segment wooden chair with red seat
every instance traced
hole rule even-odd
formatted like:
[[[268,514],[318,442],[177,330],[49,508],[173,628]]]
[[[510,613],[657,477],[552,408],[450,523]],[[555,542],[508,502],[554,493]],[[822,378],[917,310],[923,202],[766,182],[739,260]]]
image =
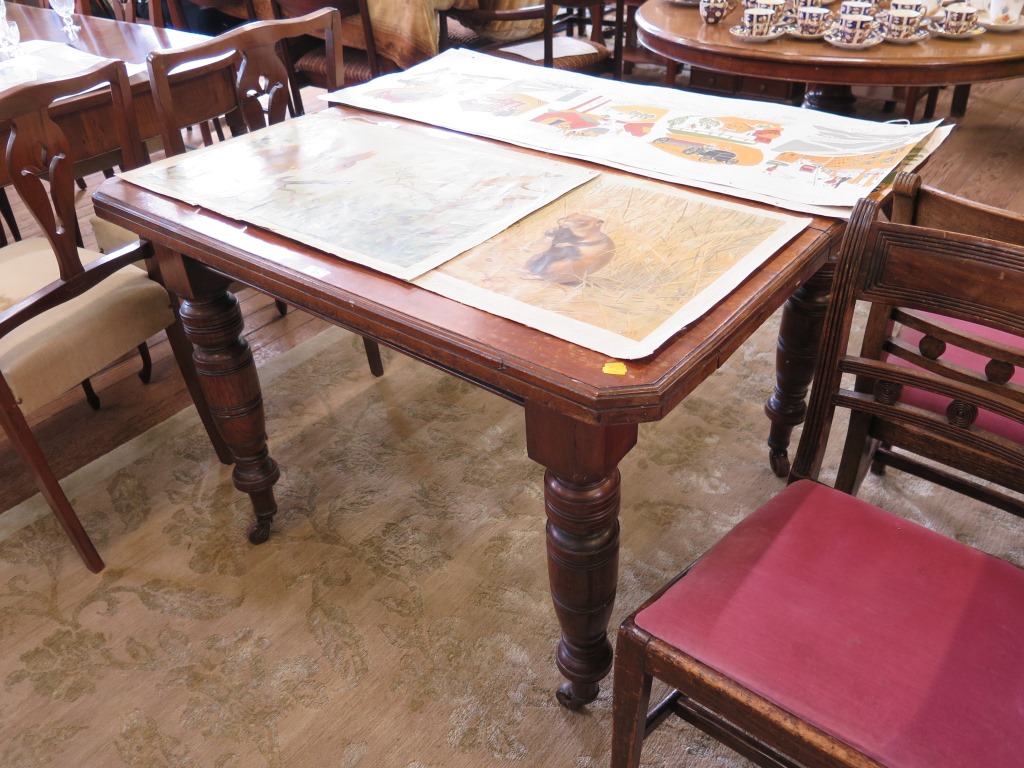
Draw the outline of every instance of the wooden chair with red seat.
[[[28,238],[0,250],[0,424],[87,567],[97,573],[104,565],[33,435],[25,417],[165,329],[178,364],[221,460],[230,464],[230,456],[211,419],[194,368],[191,346],[183,334],[173,301],[163,286],[151,245],[138,242],[113,253],[102,254],[79,247],[80,232],[76,218],[73,143],[49,116],[51,103],[94,87],[106,89],[113,103],[111,130],[118,134],[124,168],[137,167],[143,157],[124,62],[110,61],[65,79],[42,80],[6,90],[0,96],[0,122],[11,130],[4,158],[10,179],[45,236]],[[136,264],[145,260],[145,270]]]
[[[340,33],[341,16],[336,9],[323,9],[307,15],[290,19],[253,22],[187,48],[152,51],[148,57],[148,71],[165,150],[168,156],[182,154],[186,150],[181,131],[188,126],[222,114],[233,135],[254,131],[286,119],[288,103],[288,71],[278,54],[280,43],[298,36],[316,34],[324,36],[328,53],[328,78],[336,88],[342,68]],[[209,87],[197,104],[193,84],[198,77],[206,79],[218,74],[230,85],[217,91],[219,99]],[[364,347],[371,372],[376,376],[384,375],[378,343],[364,338]]]
[[[1024,364],[1015,348],[990,345],[981,350],[998,374],[994,378],[953,367],[897,365],[868,350],[860,356],[849,349],[855,305],[861,301],[973,322],[1020,340],[1024,333],[1024,246],[987,237],[883,221],[876,203],[865,200],[857,204],[842,245],[811,399],[789,487],[744,519],[689,568],[622,623],[615,651],[612,768],[638,767],[645,731],[673,712],[760,765],[931,768],[1019,765],[1024,751],[1024,654],[1020,653],[1024,624],[1024,570],[817,482],[835,408],[893,422],[943,445],[946,462],[974,475],[991,459],[1024,477],[1024,449],[969,416],[985,410],[1024,428],[1024,390],[1004,381],[1007,368]],[[897,392],[912,387],[951,399],[948,415],[904,403]],[[647,709],[654,678],[675,689],[648,717]],[[875,381],[871,392],[845,387],[844,375]]]
[[[484,25],[499,22],[522,22],[535,21],[542,25],[542,32],[529,38],[515,41],[497,41],[475,46],[476,50],[503,58],[557,69],[598,74],[618,71],[614,52],[604,45],[602,22],[605,5],[580,0],[559,1],[545,0],[545,2],[524,7],[469,10],[452,9],[440,13],[440,49],[450,47],[447,24],[449,18],[454,18],[467,28],[480,29]],[[559,25],[555,14],[580,9],[589,14],[591,33],[589,37],[562,38],[580,42],[590,50],[566,55],[557,55]],[[527,42],[541,42],[543,46],[543,59],[537,60],[502,49]],[[579,23],[571,16],[565,23]]]
[[[987,378],[995,386],[1024,387],[1024,344],[1010,334],[965,319],[945,318],[936,314],[874,304],[869,317],[862,355],[882,356],[895,364],[930,370],[960,371],[964,376]],[[979,482],[955,472],[948,465],[949,441],[920,434],[914,426],[873,417],[870,413],[856,413],[852,418],[836,484],[841,490],[856,493],[869,467],[878,475],[889,465],[1016,514],[1024,516],[1024,501],[1000,488],[1024,494],[1024,478],[1019,465],[1000,454],[979,457],[970,474],[984,481]],[[978,204],[923,185],[916,174],[902,173],[896,178],[890,217],[896,222],[976,234],[1011,243],[1024,243],[1024,216]],[[978,412],[977,424],[1019,447],[1024,445],[1024,427],[996,412]],[[899,402],[943,414],[950,406],[950,397],[908,386],[900,388]],[[870,393],[876,384],[865,376],[856,381],[855,390]],[[970,408],[962,416],[971,419]]]

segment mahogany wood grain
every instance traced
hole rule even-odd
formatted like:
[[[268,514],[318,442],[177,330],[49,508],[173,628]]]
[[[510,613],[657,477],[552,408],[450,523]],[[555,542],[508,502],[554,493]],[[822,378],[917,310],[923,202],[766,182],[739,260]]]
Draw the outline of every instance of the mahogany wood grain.
[[[850,97],[849,87],[854,85],[927,86],[976,83],[1024,76],[1024,39],[1020,35],[988,33],[971,40],[951,40],[934,37],[915,45],[879,45],[863,50],[841,49],[821,41],[796,40],[788,36],[765,43],[748,43],[735,39],[729,32],[730,27],[740,22],[740,10],[734,9],[720,24],[704,25],[696,8],[683,6],[670,0],[650,0],[638,10],[636,17],[638,39],[647,48],[672,60],[698,67],[728,74],[761,77],[814,84],[809,90],[810,106],[842,111],[841,102]]]
[[[109,100],[100,92],[76,97],[54,108],[53,114],[71,141],[73,154],[84,165],[76,169],[79,175],[120,164],[121,143],[116,133],[110,130],[112,123]],[[150,51],[184,46],[204,40],[205,36],[180,31],[86,16],[76,16],[76,23],[82,28],[73,47],[102,57],[120,59],[128,63],[144,63]],[[8,7],[8,19],[18,23],[22,40],[45,40],[68,43],[58,15],[52,10],[11,3]],[[144,73],[130,77],[130,87],[140,134],[145,141],[160,134],[148,78]],[[6,171],[0,172],[0,185],[9,183]],[[6,141],[5,135],[0,134],[0,142]]]
[[[564,705],[578,707],[594,699],[612,660],[606,634],[617,578],[619,483],[618,463],[636,441],[638,424],[662,419],[705,379],[798,288],[827,264],[842,228],[835,220],[817,218],[720,304],[649,357],[627,362],[627,376],[612,376],[602,371],[608,357],[275,235],[144,190],[116,178],[102,183],[93,200],[99,215],[154,241],[170,288],[183,298],[182,317],[197,351],[204,389],[243,472],[236,473],[236,485],[251,496],[257,520],[249,539],[265,540],[276,508],[272,492],[278,469],[266,452],[260,388],[232,301],[225,295],[229,280],[236,280],[525,406],[528,453],[546,468],[545,503],[548,515],[548,560],[552,593],[562,630],[556,661],[569,682],[558,696]],[[394,120],[348,110],[371,122]]]

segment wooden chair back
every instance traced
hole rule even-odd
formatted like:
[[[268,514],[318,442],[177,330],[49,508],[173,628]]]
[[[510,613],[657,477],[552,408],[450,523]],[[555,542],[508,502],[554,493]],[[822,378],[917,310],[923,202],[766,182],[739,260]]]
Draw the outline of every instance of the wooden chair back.
[[[852,410],[836,488],[855,493],[869,467],[894,466],[1019,515],[1024,515],[1024,501],[988,484],[1024,494],[1024,477],[1020,470],[1024,449],[1024,234],[1024,217],[922,186],[918,176],[905,172],[897,178],[889,222],[868,222],[869,207],[853,219],[845,247],[857,250],[858,272],[844,279],[847,292],[833,297],[846,311],[830,328],[826,346],[842,345],[833,355],[838,367],[830,375],[833,381],[845,371],[856,376],[852,391],[837,390],[832,403]],[[845,351],[855,301],[871,302],[860,355]],[[806,476],[816,472],[817,458],[793,471]],[[980,483],[956,473],[957,468],[987,482]]]
[[[547,0],[541,3],[516,8],[456,9],[440,12],[440,47],[443,51],[449,45],[447,22],[450,17],[471,28],[479,28],[487,24],[498,22],[521,22],[535,20],[543,20],[543,32],[530,40],[542,40],[544,44],[544,57],[542,62],[544,66],[595,71],[602,69],[612,61],[612,53],[604,47],[603,28],[602,21],[605,5],[584,0],[570,0],[566,2]],[[594,57],[586,57],[586,63],[576,67],[574,60],[583,61],[583,57],[567,57],[566,62],[557,64],[553,52],[555,37],[562,25],[579,24],[577,12],[589,14],[590,30],[589,39],[608,55],[594,63]],[[479,50],[502,55],[500,48],[514,43],[508,42],[485,45]]]
[[[1012,380],[1024,365],[1024,241],[994,239],[1013,234],[1012,216],[981,222],[982,207],[926,190],[913,211],[917,225],[886,220],[878,203],[864,199],[856,205],[840,250],[807,416],[792,469],[791,484],[740,521],[714,546],[621,623],[615,655],[611,768],[639,768],[644,736],[674,713],[760,766],[823,766],[847,768],[1016,764],[1024,744],[1019,718],[1024,659],[1019,652],[1024,571],[1014,565],[842,492],[842,469],[835,489],[817,482],[837,407],[851,411],[849,436],[869,425],[879,440],[905,442],[913,450],[973,478],[995,479],[1020,492],[1024,476],[1023,447],[979,416],[993,413],[1008,430],[1024,431],[1024,388]],[[876,328],[870,322],[860,354],[849,349],[858,301],[882,308]],[[976,367],[944,361],[945,347],[961,343],[984,363]],[[913,405],[908,390],[940,395],[949,405],[936,410]],[[986,329],[991,335],[965,339],[950,329],[966,321]],[[916,345],[891,332],[895,323],[925,330]],[[670,695],[648,712],[653,680],[669,685]],[[949,230],[974,225],[989,237]]]
[[[149,73],[166,152],[171,156],[186,151],[180,130],[190,125],[224,115],[233,134],[256,130],[285,119],[288,106],[289,70],[277,51],[282,41],[302,35],[317,34],[325,39],[328,56],[328,78],[337,88],[342,70],[340,31],[341,16],[336,9],[323,9],[300,18],[253,22],[198,44],[185,48],[150,52],[148,59]],[[220,98],[209,98],[207,92],[202,100],[206,111],[198,111],[190,100],[190,81],[221,71],[233,85],[222,91]]]
[[[122,150],[122,167],[127,169],[139,166],[144,157],[124,62],[110,61],[93,67],[75,76],[34,83],[4,92],[0,98],[0,124],[10,125],[10,132],[5,157],[8,177],[48,240],[58,261],[62,280],[69,281],[85,272],[77,249],[81,242],[75,202],[75,160],[70,139],[51,117],[50,107],[58,99],[94,88],[105,87],[113,104],[114,118],[112,129],[116,131]],[[81,292],[89,288],[88,284],[75,286],[74,290]]]
[[[293,18],[306,15],[324,8],[336,8],[344,19],[358,15],[363,38],[366,63],[371,78],[375,78],[381,74],[381,61],[379,56],[369,8],[367,0],[312,0],[271,0],[271,9],[275,19]],[[344,70],[340,70],[336,76],[339,88],[346,81]],[[322,87],[328,87],[324,83],[316,83]],[[323,37],[314,32],[312,36]]]

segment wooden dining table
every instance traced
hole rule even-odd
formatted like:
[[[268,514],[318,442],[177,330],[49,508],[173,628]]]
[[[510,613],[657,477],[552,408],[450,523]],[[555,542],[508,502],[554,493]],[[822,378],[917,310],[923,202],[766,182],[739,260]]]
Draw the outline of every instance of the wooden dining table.
[[[629,361],[624,376],[604,371],[607,356],[330,254],[284,236],[142,188],[118,177],[104,181],[94,196],[96,214],[153,242],[167,286],[181,299],[181,320],[193,344],[204,393],[235,460],[233,483],[250,497],[255,519],[248,537],[253,544],[267,541],[278,505],[273,491],[280,471],[268,448],[261,387],[237,302],[228,289],[233,282],[243,283],[523,406],[528,455],[545,469],[543,487],[549,580],[554,609],[561,628],[555,663],[566,679],[556,694],[563,705],[574,709],[594,700],[613,660],[608,633],[618,574],[620,487],[619,463],[637,442],[640,424],[660,421],[704,381],[784,303],[775,393],[766,408],[772,420],[773,457],[784,462],[790,431],[802,418],[830,282],[829,266],[844,228],[839,220],[813,216],[808,227],[769,258],[722,301],[648,357]],[[425,136],[437,137],[437,130],[387,116],[335,106],[339,112],[394,135],[395,122]],[[486,149],[496,143],[467,136],[464,140]]]
[[[76,49],[98,56],[123,60],[127,63],[144,64],[150,51],[186,46],[207,39],[201,35],[170,29],[162,29],[142,24],[124,23],[96,17],[76,15],[75,19],[80,28],[76,41],[69,41],[58,15],[52,10],[11,3],[7,5],[7,19],[17,23],[22,41],[41,40],[65,43]],[[120,149],[115,132],[109,129],[111,104],[108,97],[100,93],[82,95],[64,102],[54,109],[54,115],[64,126],[76,158],[83,159],[76,168],[82,174],[116,166],[120,160]],[[130,79],[133,102],[142,138],[148,139],[159,136],[160,131],[147,74],[140,71]],[[210,78],[202,86],[207,88],[229,87]],[[7,183],[7,171],[0,168],[0,184]]]
[[[988,32],[969,39],[949,39],[933,36],[921,42],[909,44],[882,43],[866,49],[852,50],[837,47],[822,40],[803,40],[787,35],[766,42],[751,42],[736,38],[729,29],[741,21],[740,3],[718,24],[704,24],[696,4],[675,0],[649,0],[638,10],[636,18],[638,40],[647,48],[674,61],[725,74],[807,83],[804,106],[839,113],[850,113],[855,102],[852,86],[893,86],[922,87],[976,83],[1024,76],[1024,32]]]

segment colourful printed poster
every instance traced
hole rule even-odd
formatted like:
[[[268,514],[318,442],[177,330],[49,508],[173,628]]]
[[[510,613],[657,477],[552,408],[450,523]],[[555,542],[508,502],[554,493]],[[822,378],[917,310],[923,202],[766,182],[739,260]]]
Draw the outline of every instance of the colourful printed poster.
[[[702,95],[665,87],[640,85],[540,67],[462,50],[452,50],[410,69],[326,95],[325,99],[623,169],[650,177],[747,198],[797,210],[846,215],[857,200],[873,191],[919,145],[931,137],[938,123],[918,124],[876,123],[778,104]]]

